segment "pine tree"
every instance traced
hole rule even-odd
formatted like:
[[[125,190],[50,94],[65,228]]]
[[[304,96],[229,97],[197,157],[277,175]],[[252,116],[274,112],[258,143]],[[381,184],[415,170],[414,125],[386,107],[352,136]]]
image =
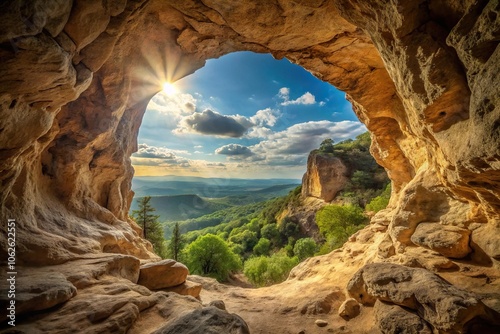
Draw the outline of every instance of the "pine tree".
[[[169,243],[168,248],[169,254],[175,261],[179,261],[179,256],[181,252],[184,245],[184,239],[180,231],[179,224],[180,223],[175,223],[175,224],[172,231],[172,236]]]
[[[144,238],[151,242],[153,246],[154,250],[160,257],[165,258],[166,254],[165,240],[163,234],[163,228],[161,224],[158,220],[160,216],[152,214],[157,210],[150,204],[151,197],[149,196],[138,199],[138,203],[139,209],[133,211],[132,218],[141,226],[143,230],[143,234]]]

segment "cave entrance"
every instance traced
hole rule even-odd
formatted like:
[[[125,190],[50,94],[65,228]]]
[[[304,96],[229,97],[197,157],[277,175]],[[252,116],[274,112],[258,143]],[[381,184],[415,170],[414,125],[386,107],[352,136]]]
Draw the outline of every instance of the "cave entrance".
[[[277,60],[270,55],[250,52],[235,52],[210,61],[195,73],[173,83],[163,82],[163,89],[152,98],[146,110],[138,137],[138,151],[132,157],[132,163],[136,171],[133,184],[136,199],[132,204],[131,211],[139,209],[138,201],[146,196],[152,196],[150,204],[154,207],[165,227],[165,238],[172,239],[175,224],[179,223],[188,243],[196,242],[199,235],[216,234],[229,243],[235,252],[247,260],[252,254],[261,255],[283,254],[285,247],[290,248],[282,272],[287,273],[296,263],[291,259],[294,246],[299,239],[310,239],[303,242],[304,247],[317,251],[316,242],[324,244],[317,228],[309,236],[299,223],[288,216],[254,221],[257,212],[264,211],[267,204],[260,204],[277,197],[299,196],[302,177],[306,171],[308,157],[311,151],[320,147],[325,139],[341,142],[358,137],[367,131],[353,112],[351,103],[345,99],[345,94],[331,85],[318,79],[300,66],[290,63],[287,59]],[[276,226],[275,234],[264,226]],[[364,154],[368,155],[369,139]],[[269,215],[279,216],[279,211],[273,213]],[[274,206],[284,206],[283,201]],[[223,209],[232,209],[220,214]]]

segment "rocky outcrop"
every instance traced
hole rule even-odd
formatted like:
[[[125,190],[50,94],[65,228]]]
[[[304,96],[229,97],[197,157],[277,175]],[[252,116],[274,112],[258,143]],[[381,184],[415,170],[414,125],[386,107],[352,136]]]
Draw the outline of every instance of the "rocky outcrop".
[[[331,202],[336,196],[339,191],[343,189],[349,180],[348,175],[348,170],[342,160],[332,155],[326,154],[322,154],[317,152],[313,152],[308,156],[307,170],[303,177],[302,184],[302,198],[313,197],[321,199],[326,202]]]
[[[146,320],[149,316],[170,321],[188,307],[198,308],[200,303],[187,297],[170,302],[173,294],[155,293],[137,285],[139,259],[155,259],[151,245],[140,237],[140,229],[127,215],[132,197],[130,156],[137,148],[136,137],[146,105],[165,79],[174,81],[203,66],[206,59],[241,50],[272,53],[277,58],[286,57],[347,93],[356,113],[372,134],[372,153],[392,178],[393,192],[389,208],[376,214],[373,224],[352,238],[343,250],[319,259],[307,261],[296,270],[291,282],[318,282],[311,276],[332,273],[340,286],[355,269],[374,261],[402,262],[406,265],[457,270],[454,285],[481,292],[484,298],[494,301],[499,267],[500,195],[500,114],[498,33],[500,25],[498,1],[428,1],[382,2],[378,0],[292,1],[175,1],[171,0],[47,1],[14,0],[0,4],[0,203],[1,220],[16,219],[17,264],[27,273],[69,272],[68,281],[78,290],[75,296],[70,285],[58,279],[51,282],[57,287],[26,288],[26,294],[55,295],[54,302],[61,307],[44,311],[43,318],[25,317],[15,329],[26,333],[60,331],[67,325],[68,331],[111,332],[154,330]],[[457,233],[422,240],[418,225],[431,222],[437,231],[451,226],[470,231],[467,266],[447,258],[445,239],[451,242]],[[468,317],[459,312],[449,319],[423,318],[437,328],[460,327]],[[7,258],[7,233],[0,233],[0,258]],[[464,303],[467,312],[482,309],[480,302],[472,297]],[[461,236],[459,256],[465,255],[466,231]],[[110,272],[111,281],[96,281],[102,272]],[[97,317],[88,317],[90,306],[95,304]],[[301,295],[307,287],[288,290]],[[314,261],[332,268],[321,270]],[[261,318],[252,321],[258,328]],[[79,265],[80,271],[67,269]],[[124,289],[109,289],[113,284]],[[343,268],[347,260],[352,268]],[[478,277],[467,276],[472,270]],[[119,265],[123,260],[132,266]],[[107,256],[117,260],[102,260]]]

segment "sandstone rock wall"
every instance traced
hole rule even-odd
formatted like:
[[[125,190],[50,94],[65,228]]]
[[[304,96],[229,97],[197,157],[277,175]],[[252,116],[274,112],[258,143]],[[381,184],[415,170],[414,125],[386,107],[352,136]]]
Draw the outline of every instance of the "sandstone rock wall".
[[[374,0],[290,1],[141,0],[73,1],[13,0],[0,4],[0,217],[17,219],[18,262],[33,265],[58,264],[85,253],[118,252],[144,258],[153,257],[150,245],[139,237],[140,229],[126,217],[132,196],[130,184],[133,173],[129,157],[137,149],[136,136],[148,100],[158,91],[162,80],[176,80],[203,66],[206,59],[241,50],[272,53],[277,58],[286,57],[326,81],[345,91],[356,113],[372,134],[372,153],[380,164],[386,168],[393,184],[390,207],[374,217],[373,222],[388,227],[379,247],[379,258],[389,260],[414,252],[417,247],[411,238],[420,223],[448,225],[469,230],[471,252],[467,260],[497,268],[500,257],[500,128],[499,85],[500,53],[498,45],[500,25],[498,1],[378,1]],[[0,257],[5,258],[6,233],[0,233]],[[433,245],[433,240],[426,240],[420,246]]]

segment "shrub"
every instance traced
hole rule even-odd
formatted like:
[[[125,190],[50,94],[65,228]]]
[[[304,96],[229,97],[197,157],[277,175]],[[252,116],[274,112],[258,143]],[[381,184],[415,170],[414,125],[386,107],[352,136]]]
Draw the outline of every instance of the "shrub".
[[[231,251],[227,243],[219,237],[212,234],[208,234],[198,238],[186,248],[185,253],[186,261],[191,273],[209,276],[215,278],[220,281],[224,281],[228,279],[229,274],[241,268],[241,260],[235,253]]]
[[[366,210],[368,211],[372,211],[377,212],[381,210],[386,208],[389,202],[391,194],[391,184],[388,184],[385,189],[380,196],[378,196],[372,199],[366,206]]]
[[[267,257],[263,256],[251,258],[246,261],[244,267],[244,274],[252,283],[258,286],[272,285],[284,281],[293,267],[299,263],[297,257],[291,258],[280,252],[272,255],[271,257]]]
[[[265,238],[261,238],[255,246],[254,245],[253,252],[254,254],[259,256],[260,255],[268,255],[269,253],[271,244],[269,239]]]
[[[347,205],[343,206],[335,205],[328,205],[319,210],[316,215],[316,221],[321,233],[327,240],[325,244],[328,249],[331,250],[342,246],[353,233],[362,228],[367,219],[363,214],[363,210],[358,205]],[[325,253],[325,247],[320,252]]]
[[[317,247],[317,245],[315,241],[311,238],[302,238],[297,241],[293,249],[294,254],[298,257],[299,261],[302,261],[307,258],[313,256],[316,251]]]

